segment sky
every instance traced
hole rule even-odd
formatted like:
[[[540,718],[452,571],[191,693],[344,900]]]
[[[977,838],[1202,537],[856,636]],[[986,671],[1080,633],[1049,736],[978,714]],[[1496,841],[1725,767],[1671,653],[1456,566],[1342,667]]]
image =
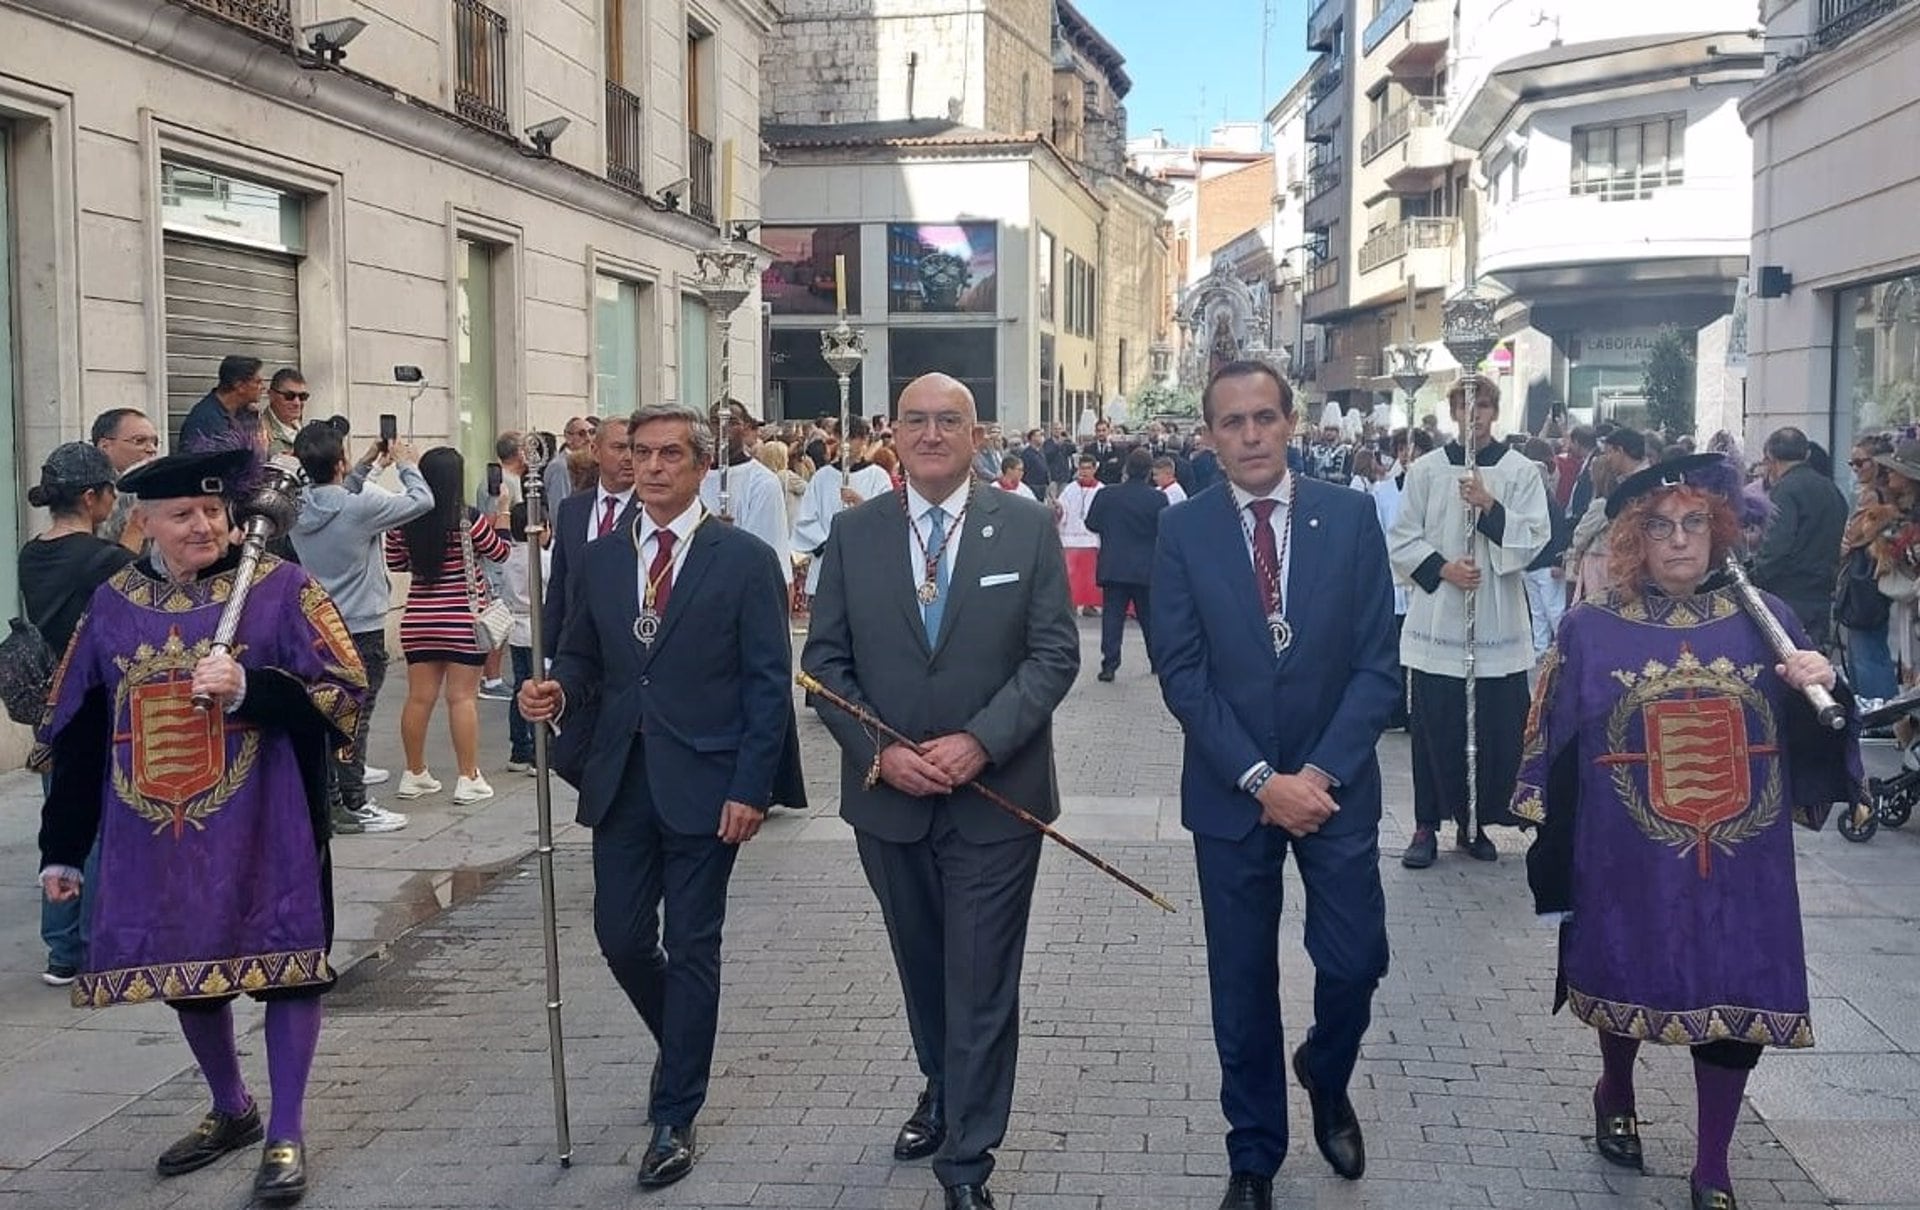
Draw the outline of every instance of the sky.
[[[1258,121],[1307,65],[1310,56],[1305,47],[1306,15],[1314,0],[1178,0],[1073,0],[1077,8],[1124,56],[1133,87],[1127,98],[1129,137],[1142,137],[1157,126],[1165,129],[1171,142],[1188,143],[1224,118]],[[1260,97],[1260,51],[1263,8],[1272,8],[1272,31],[1268,39],[1268,96]]]

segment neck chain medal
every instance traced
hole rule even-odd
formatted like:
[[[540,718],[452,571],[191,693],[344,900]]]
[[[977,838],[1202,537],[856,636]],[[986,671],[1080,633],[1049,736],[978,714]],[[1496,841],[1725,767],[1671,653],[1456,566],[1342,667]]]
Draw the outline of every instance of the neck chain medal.
[[[1294,637],[1291,625],[1284,615],[1284,571],[1294,519],[1294,489],[1289,475],[1287,496],[1283,504],[1286,515],[1285,525],[1280,529],[1276,554],[1272,567],[1261,572],[1267,596],[1274,604],[1265,620],[1274,656],[1279,659],[1290,648]],[[1241,513],[1242,523],[1252,550],[1258,553],[1259,547],[1249,509],[1242,509]]]
[[[655,604],[660,584],[669,580],[684,562],[694,536],[709,514],[703,509],[686,539],[680,542],[664,568],[646,580],[642,601],[642,609],[633,626],[634,637],[645,648],[650,649],[660,631],[663,619]],[[632,531],[632,537],[637,557],[642,549],[641,524],[637,518]],[[671,533],[666,527],[659,527],[661,533]]]
[[[901,491],[903,511],[907,516],[909,527],[923,560],[923,579],[917,590],[917,599],[924,606],[933,604],[939,598],[938,573],[946,550],[964,524],[971,502],[973,487],[970,479],[967,495],[958,516],[944,534],[938,547],[929,552],[919,530],[917,520],[913,517],[907,494],[907,488],[903,484]]]

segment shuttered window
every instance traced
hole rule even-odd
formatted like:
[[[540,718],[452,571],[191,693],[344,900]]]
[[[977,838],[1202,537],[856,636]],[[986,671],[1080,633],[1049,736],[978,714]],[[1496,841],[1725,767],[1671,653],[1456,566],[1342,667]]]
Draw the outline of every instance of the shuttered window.
[[[299,365],[298,258],[290,254],[212,242],[169,233],[164,236],[165,332],[168,449],[177,450],[179,431],[187,412],[216,384],[221,358],[236,354],[260,358],[266,376],[279,367]]]

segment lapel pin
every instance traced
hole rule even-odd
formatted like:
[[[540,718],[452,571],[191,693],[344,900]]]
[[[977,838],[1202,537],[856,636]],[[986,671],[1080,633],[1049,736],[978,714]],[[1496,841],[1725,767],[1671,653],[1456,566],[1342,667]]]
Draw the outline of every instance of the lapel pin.
[[[1320,523],[1318,517],[1314,518],[1310,518],[1308,524],[1310,529],[1317,528]]]
[[[993,526],[989,524],[983,527],[980,534],[984,538],[991,538],[995,531]]]

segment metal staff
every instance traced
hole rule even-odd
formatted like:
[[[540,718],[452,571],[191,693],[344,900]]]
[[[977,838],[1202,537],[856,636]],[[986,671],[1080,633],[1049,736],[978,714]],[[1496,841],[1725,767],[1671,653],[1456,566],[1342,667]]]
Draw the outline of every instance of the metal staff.
[[[1752,583],[1743,567],[1729,555],[1725,565],[1741,605],[1759,628],[1777,657],[1783,661],[1799,650]],[[1815,710],[1820,724],[1835,731],[1847,727],[1847,712],[1826,689],[1810,683],[1801,691]]]
[[[217,625],[210,651],[231,656],[232,645],[267,543],[290,527],[297,514],[300,470],[277,460],[264,465],[262,481],[248,497],[236,504],[236,515],[242,520],[244,531],[241,556],[236,569],[234,585]],[[214,709],[214,699],[208,694],[194,694],[191,702],[202,713]]]
[[[572,1153],[569,1123],[558,947],[549,747],[550,727],[544,723],[533,728],[536,781],[537,856],[540,876],[546,1000],[558,1159],[563,1168],[570,1167]],[[550,527],[544,500],[544,475],[532,473],[523,482],[527,520],[530,661],[534,677],[545,677],[544,590],[541,555]],[[529,464],[544,462],[546,453],[542,439],[529,434]]]
[[[1470,823],[1478,827],[1478,762],[1476,680],[1477,648],[1477,587],[1465,590],[1464,615],[1465,758],[1467,783],[1467,807]],[[1468,429],[1466,434],[1467,456],[1470,477],[1476,474],[1477,445],[1472,430],[1474,413],[1477,407],[1477,380],[1469,380],[1467,398]],[[1473,559],[1479,511],[1472,503],[1465,505],[1466,533],[1465,558]]]
[[[1168,912],[1177,910],[1170,901],[1116,868],[1053,827],[977,780],[965,783],[995,806],[1054,841],[1095,867]],[[924,754],[924,747],[876,717],[871,712],[835,693],[810,674],[802,671],[796,674],[796,682],[805,690],[850,715],[869,729],[906,746],[917,753]]]

